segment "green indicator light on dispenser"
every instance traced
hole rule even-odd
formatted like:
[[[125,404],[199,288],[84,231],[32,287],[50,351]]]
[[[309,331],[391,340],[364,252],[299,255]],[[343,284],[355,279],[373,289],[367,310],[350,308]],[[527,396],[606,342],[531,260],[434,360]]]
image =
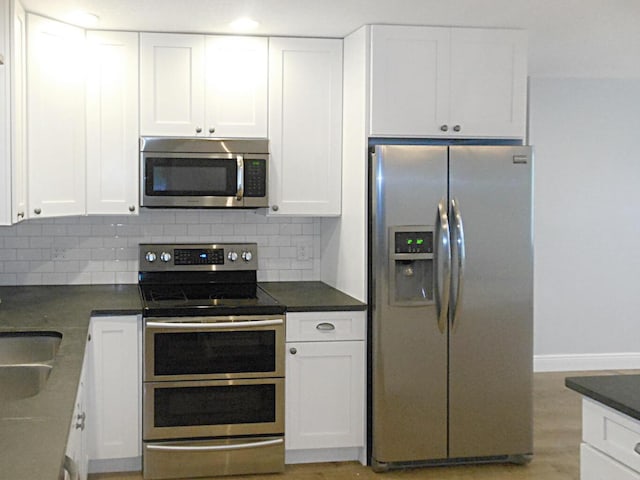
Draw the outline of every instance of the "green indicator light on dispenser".
[[[417,243],[418,245],[422,245],[424,243],[424,239],[417,239]]]
[[[407,245],[409,245],[413,244],[413,239],[407,239]]]

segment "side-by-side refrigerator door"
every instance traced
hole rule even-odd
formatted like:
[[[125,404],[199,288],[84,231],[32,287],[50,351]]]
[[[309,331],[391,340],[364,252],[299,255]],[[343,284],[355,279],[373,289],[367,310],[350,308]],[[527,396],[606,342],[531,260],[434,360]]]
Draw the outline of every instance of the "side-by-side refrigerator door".
[[[450,151],[450,166],[451,232],[453,256],[452,297],[450,339],[450,398],[449,455],[453,458],[528,454],[532,452],[532,332],[533,291],[532,242],[532,155],[529,147],[483,146],[453,146]]]
[[[447,345],[446,304],[443,319],[438,299],[441,294],[443,279],[437,279],[438,245],[443,236],[441,222],[447,222],[447,148],[439,146],[387,146],[377,146],[371,160],[371,232],[372,240],[370,284],[372,289],[372,434],[373,438],[372,461],[374,468],[380,464],[446,458],[447,410]]]

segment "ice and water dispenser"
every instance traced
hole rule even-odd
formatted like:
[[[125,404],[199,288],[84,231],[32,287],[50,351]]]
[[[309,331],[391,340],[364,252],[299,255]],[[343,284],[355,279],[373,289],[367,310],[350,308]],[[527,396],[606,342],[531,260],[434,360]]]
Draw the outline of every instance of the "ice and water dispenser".
[[[394,226],[389,228],[389,241],[390,303],[397,306],[426,305],[435,303],[434,229],[432,226]]]

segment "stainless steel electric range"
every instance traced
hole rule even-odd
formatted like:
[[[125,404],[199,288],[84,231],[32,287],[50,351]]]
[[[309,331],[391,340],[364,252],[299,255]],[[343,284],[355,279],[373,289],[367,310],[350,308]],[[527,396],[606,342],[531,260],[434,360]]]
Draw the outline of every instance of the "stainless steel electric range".
[[[219,243],[215,244],[140,244],[139,284],[143,303],[144,336],[143,385],[143,473],[145,479],[190,478],[237,474],[281,472],[284,468],[284,358],[285,336],[284,307],[257,286],[258,251],[256,243]]]

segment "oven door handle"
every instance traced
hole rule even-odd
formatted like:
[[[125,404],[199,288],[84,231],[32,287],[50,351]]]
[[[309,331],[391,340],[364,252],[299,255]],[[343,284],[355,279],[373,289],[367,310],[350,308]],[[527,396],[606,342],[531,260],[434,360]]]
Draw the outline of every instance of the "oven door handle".
[[[285,441],[281,438],[271,440],[249,443],[245,443],[233,445],[202,446],[183,446],[173,445],[175,446],[167,445],[148,445],[146,449],[160,451],[197,451],[201,452],[212,451],[223,451],[263,447],[281,444]]]
[[[201,323],[190,323],[168,322],[146,322],[146,327],[159,328],[184,329],[184,330],[195,329],[211,329],[234,328],[250,328],[262,326],[280,325],[284,323],[284,319],[274,319],[270,320],[247,321],[235,322],[223,322]]]

